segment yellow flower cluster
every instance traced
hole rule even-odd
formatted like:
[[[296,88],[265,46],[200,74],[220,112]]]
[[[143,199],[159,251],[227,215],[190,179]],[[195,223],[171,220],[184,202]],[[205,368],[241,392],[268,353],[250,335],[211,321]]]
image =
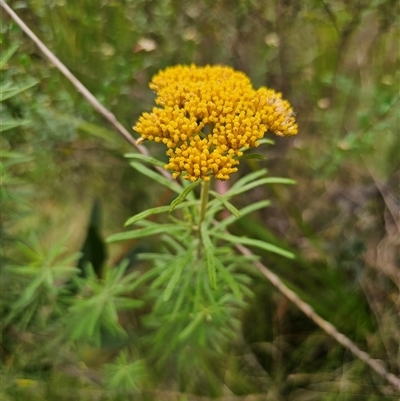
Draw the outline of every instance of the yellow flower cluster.
[[[263,87],[254,91],[248,76],[225,66],[207,66],[203,67],[178,65],[159,72],[153,79],[149,86],[157,93],[156,103],[159,107],[154,107],[151,113],[144,113],[133,128],[145,139],[162,142],[168,147],[167,154],[171,161],[164,167],[172,171],[175,179],[185,172],[184,178],[195,182],[199,178],[208,181],[211,175],[220,180],[227,180],[231,173],[237,172],[238,159],[247,148],[259,146],[258,140],[268,131],[280,136],[297,135],[297,127],[290,104],[281,98],[281,94]]]

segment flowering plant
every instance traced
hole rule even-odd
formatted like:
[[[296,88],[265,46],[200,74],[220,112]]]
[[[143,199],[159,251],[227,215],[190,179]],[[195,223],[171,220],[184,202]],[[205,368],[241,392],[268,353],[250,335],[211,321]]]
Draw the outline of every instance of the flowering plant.
[[[151,262],[151,268],[139,278],[141,283],[149,282],[148,297],[153,301],[153,309],[146,319],[149,328],[157,330],[157,335],[171,340],[167,348],[151,347],[158,362],[164,361],[175,351],[184,372],[185,362],[214,355],[222,350],[228,339],[234,338],[239,323],[238,312],[244,306],[246,298],[252,295],[248,272],[257,257],[240,255],[233,249],[239,245],[249,245],[293,259],[293,254],[270,243],[230,234],[225,229],[238,218],[269,205],[269,200],[261,200],[238,210],[229,200],[260,185],[280,183],[293,184],[291,179],[265,176],[267,170],[261,169],[240,178],[223,194],[211,189],[212,178],[225,181],[236,171],[245,151],[260,144],[266,131],[282,136],[296,135],[297,129],[292,109],[279,93],[267,88],[253,89],[246,75],[224,66],[197,67],[192,65],[168,68],[155,76],[149,86],[157,92],[156,107],[149,113],[144,113],[133,128],[142,135],[138,143],[148,140],[165,143],[170,160],[168,165],[143,154],[129,153],[132,167],[177,194],[171,205],[152,208],[131,217],[125,225],[136,225],[136,229],[109,237],[109,242],[160,235],[164,245],[160,252],[141,254],[141,258]],[[173,180],[158,174],[142,162],[172,171]],[[147,217],[167,213],[167,221],[146,220]],[[224,207],[232,214],[219,222],[218,214]],[[201,190],[199,198],[194,189],[201,183]],[[181,177],[180,186],[176,180]]]

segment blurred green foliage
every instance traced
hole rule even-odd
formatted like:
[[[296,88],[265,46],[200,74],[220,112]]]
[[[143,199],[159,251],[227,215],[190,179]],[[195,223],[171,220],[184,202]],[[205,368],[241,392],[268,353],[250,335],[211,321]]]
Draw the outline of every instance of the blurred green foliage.
[[[147,87],[150,77],[161,68],[178,63],[225,63],[250,75],[255,87],[266,85],[283,92],[296,111],[301,133],[291,141],[276,140],[276,146],[259,148],[268,161],[243,160],[240,177],[267,165],[272,173],[296,179],[297,186],[270,186],[253,191],[250,196],[234,199],[237,208],[270,198],[273,205],[231,225],[232,233],[266,241],[296,253],[296,261],[257,251],[263,261],[322,316],[380,360],[395,374],[400,375],[399,357],[398,268],[400,149],[399,129],[400,23],[395,0],[354,1],[226,0],[211,1],[143,0],[34,0],[7,2],[67,66],[126,127],[132,126],[141,112],[152,108],[154,96]],[[147,269],[145,255],[160,252],[160,242],[139,239],[109,249],[102,282],[86,262],[77,269],[80,250],[93,263],[84,245],[90,231],[90,211],[96,198],[104,211],[104,224],[96,227],[96,239],[120,231],[127,217],[152,207],[169,205],[172,193],[152,184],[127,164],[122,155],[128,148],[2,11],[0,72],[1,76],[1,295],[1,400],[127,400],[198,399],[186,392],[217,398],[225,394],[235,400],[251,394],[258,400],[396,400],[395,391],[307,319],[252,268],[246,267],[255,296],[242,316],[236,342],[218,358],[188,360],[190,367],[182,376],[176,375],[176,359],[162,369],[154,363],[158,350],[171,344],[167,327],[156,336],[149,335],[148,308],[138,300],[155,298],[151,288],[130,288],[131,280]],[[153,156],[163,159],[162,145],[148,145]],[[129,260],[129,266],[119,263],[125,257]]]

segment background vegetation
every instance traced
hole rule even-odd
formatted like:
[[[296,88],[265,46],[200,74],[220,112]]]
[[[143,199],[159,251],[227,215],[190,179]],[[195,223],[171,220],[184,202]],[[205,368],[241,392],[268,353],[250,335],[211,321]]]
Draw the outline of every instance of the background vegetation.
[[[256,88],[264,84],[282,92],[296,110],[300,131],[295,139],[275,139],[275,146],[259,148],[268,160],[243,162],[237,177],[266,166],[272,174],[296,179],[297,186],[271,186],[255,189],[248,198],[236,200],[238,207],[269,197],[273,205],[236,222],[232,232],[277,244],[297,254],[295,262],[257,251],[262,260],[323,317],[381,362],[395,375],[400,375],[399,350],[400,321],[399,272],[400,141],[399,137],[400,19],[396,0],[353,1],[227,0],[210,1],[142,0],[35,0],[7,2],[99,100],[112,111],[125,127],[132,126],[142,111],[152,108],[154,96],[147,86],[152,75],[164,67],[178,63],[227,64],[248,74]],[[2,287],[1,400],[68,400],[208,400],[397,400],[395,390],[316,326],[254,270],[252,288],[256,294],[242,313],[238,339],[206,372],[195,360],[184,378],[173,376],[174,364],[160,367],[152,349],[168,345],[168,337],[148,346],[142,322],[150,305],[141,303],[147,288],[135,288],[133,298],[127,296],[129,278],[118,275],[121,260],[128,257],[130,271],[140,272],[147,266],[136,257],[142,252],[158,250],[157,238],[105,245],[104,238],[120,230],[128,217],[149,207],[169,204],[171,196],[130,168],[122,154],[132,149],[122,141],[2,11],[1,15],[2,155],[1,187]],[[140,308],[119,314],[119,325],[112,313],[104,315],[104,324],[112,333],[122,326],[129,335],[123,341],[90,328],[92,310],[105,290],[96,279],[97,273],[112,290],[112,304]],[[88,295],[74,310],[65,289],[77,293],[84,285]],[[150,154],[163,159],[164,146],[149,144]],[[67,282],[77,267],[83,273],[76,283]],[[94,273],[83,270],[87,260],[92,262]]]

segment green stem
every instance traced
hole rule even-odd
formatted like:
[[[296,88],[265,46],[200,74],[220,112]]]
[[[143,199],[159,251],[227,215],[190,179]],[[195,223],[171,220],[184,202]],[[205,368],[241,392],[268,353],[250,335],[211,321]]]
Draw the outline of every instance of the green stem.
[[[199,257],[200,257],[203,246],[203,242],[201,236],[201,226],[205,218],[209,195],[210,181],[203,181],[201,184],[201,190],[200,199],[201,203],[200,205],[199,226],[199,240],[200,238],[198,252]]]
[[[200,209],[200,213],[199,226],[201,226],[201,225],[204,220],[206,212],[206,209],[208,201],[208,197],[210,185],[210,181],[203,181],[201,184],[201,193],[200,198],[201,202]]]

